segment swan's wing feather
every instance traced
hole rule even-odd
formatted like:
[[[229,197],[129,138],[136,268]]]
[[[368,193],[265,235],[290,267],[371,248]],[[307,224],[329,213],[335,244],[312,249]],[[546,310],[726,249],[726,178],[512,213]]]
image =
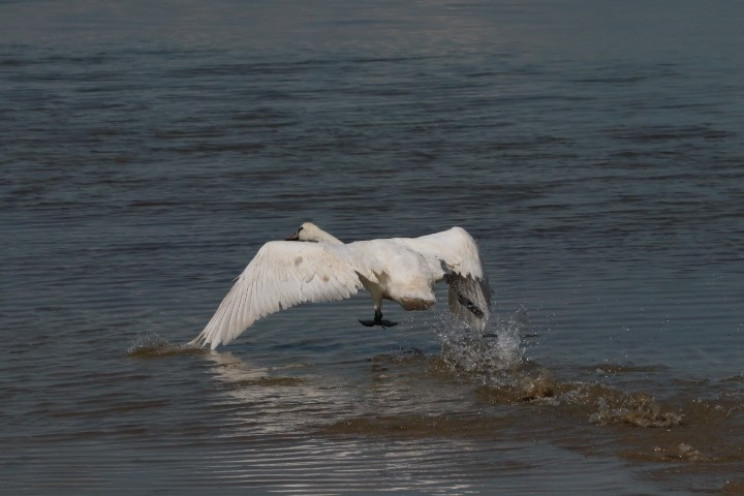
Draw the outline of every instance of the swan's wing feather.
[[[490,317],[490,304],[491,292],[482,265],[477,245],[475,241],[469,233],[460,227],[454,227],[448,230],[419,237],[405,240],[406,244],[427,257],[436,259],[441,265],[443,270],[443,277],[449,284],[449,306],[452,313],[456,316],[467,322],[476,329],[483,330]]]
[[[478,280],[485,279],[477,245],[475,241],[465,229],[458,227],[454,227],[448,230],[415,238],[406,238],[402,240],[410,247],[427,257],[437,258],[444,266],[447,273],[459,274],[464,277],[471,277]]]
[[[448,302],[451,313],[463,321],[468,323],[473,329],[483,332],[490,318],[490,299],[491,295],[490,288],[486,280],[480,280],[469,277],[464,277],[454,274],[446,277],[449,285],[448,294]]]
[[[227,344],[238,336],[257,320],[270,314],[303,303],[341,300],[356,294],[362,286],[345,245],[331,245],[323,243],[310,243],[279,241],[271,241],[263,246],[238,278],[207,325],[191,343],[199,346],[210,345],[213,350],[220,344]]]

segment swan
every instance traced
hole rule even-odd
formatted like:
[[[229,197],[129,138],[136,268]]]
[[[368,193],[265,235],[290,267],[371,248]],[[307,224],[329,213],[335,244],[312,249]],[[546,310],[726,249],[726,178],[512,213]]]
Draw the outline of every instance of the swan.
[[[372,320],[359,320],[363,325],[389,327],[397,324],[383,319],[381,308],[383,299],[395,301],[405,310],[425,310],[435,305],[434,283],[444,280],[449,284],[448,300],[451,313],[479,331],[484,329],[490,316],[490,291],[484,273],[476,243],[467,231],[460,227],[453,227],[447,230],[414,238],[375,239],[345,243],[311,222],[304,222],[296,232],[284,241],[269,241],[262,246],[240,275],[203,330],[189,344],[214,349],[221,344],[228,344],[260,318],[302,303],[332,301],[349,298],[363,288],[369,292],[373,301],[374,316]]]

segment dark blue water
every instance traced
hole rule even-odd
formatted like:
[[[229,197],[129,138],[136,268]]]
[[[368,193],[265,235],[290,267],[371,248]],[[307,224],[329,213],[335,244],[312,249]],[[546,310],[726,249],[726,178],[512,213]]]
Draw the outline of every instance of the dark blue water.
[[[0,350],[0,479],[9,494],[156,493],[213,494],[578,494],[737,494],[744,489],[744,69],[741,4],[732,1],[572,2],[292,2],[75,2],[0,2],[0,137],[1,319],[4,344]],[[343,240],[426,234],[460,224],[477,239],[493,291],[495,337],[473,341],[440,310],[409,313],[387,303],[386,316],[402,323],[393,329],[363,329],[356,320],[372,316],[368,297],[292,309],[260,321],[235,342],[211,354],[177,348],[198,334],[240,272],[265,240],[283,238],[310,219]]]

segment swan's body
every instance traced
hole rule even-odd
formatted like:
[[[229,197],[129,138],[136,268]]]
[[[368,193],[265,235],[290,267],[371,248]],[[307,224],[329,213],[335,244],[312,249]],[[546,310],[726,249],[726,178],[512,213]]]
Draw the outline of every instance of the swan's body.
[[[363,288],[371,293],[376,317],[371,321],[360,321],[366,325],[396,325],[382,319],[381,306],[382,298],[396,301],[406,310],[420,310],[429,308],[435,304],[434,284],[444,279],[449,283],[449,304],[451,312],[479,330],[483,330],[489,317],[490,297],[475,241],[464,229],[457,227],[441,232],[414,238],[398,238],[361,241],[346,244],[311,223],[304,223],[290,241],[270,241],[263,245],[239,277],[205,328],[191,343],[200,346],[210,345],[212,349],[232,341],[257,320],[270,314],[306,302],[334,301],[349,298]]]

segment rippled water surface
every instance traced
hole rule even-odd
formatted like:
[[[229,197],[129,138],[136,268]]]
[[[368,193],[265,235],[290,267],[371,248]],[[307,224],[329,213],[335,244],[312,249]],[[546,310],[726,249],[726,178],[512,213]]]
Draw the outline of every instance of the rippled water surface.
[[[744,490],[744,69],[741,3],[731,1],[405,2],[160,2],[75,0],[68,2],[0,2],[0,163],[1,245],[0,478],[8,494],[645,494],[741,494]],[[484,338],[451,321],[444,308],[410,314],[387,302],[385,316],[401,323],[387,329],[361,327],[357,319],[372,317],[367,295],[336,303],[300,306],[260,321],[235,342],[212,353],[182,346],[203,328],[232,282],[265,240],[285,238],[304,220],[313,220],[343,240],[420,235],[460,224],[477,239],[493,292],[493,319]]]

